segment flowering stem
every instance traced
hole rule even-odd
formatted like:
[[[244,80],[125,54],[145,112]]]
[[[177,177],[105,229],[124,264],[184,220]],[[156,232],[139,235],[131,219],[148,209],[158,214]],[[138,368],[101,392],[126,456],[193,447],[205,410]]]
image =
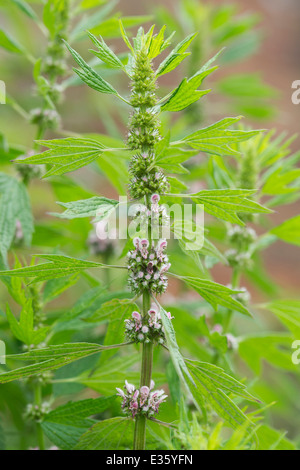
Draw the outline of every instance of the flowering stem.
[[[141,374],[140,387],[145,386],[150,388],[152,372],[153,356],[153,343],[143,343]],[[136,418],[134,438],[134,450],[145,450],[146,442],[146,417],[140,414]],[[151,303],[151,299],[149,291],[144,291],[143,296],[143,316],[147,315],[148,310],[150,309]]]

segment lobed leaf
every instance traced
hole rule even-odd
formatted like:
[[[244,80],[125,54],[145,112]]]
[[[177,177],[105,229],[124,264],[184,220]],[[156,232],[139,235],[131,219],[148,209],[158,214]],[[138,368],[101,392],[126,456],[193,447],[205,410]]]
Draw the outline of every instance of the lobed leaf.
[[[87,165],[98,158],[106,147],[99,142],[90,139],[72,138],[66,138],[62,139],[57,139],[46,141],[42,140],[38,141],[39,144],[48,147],[50,150],[44,152],[21,160],[16,160],[16,163],[29,164],[51,164],[52,168],[43,176],[45,178],[50,176],[59,175],[79,169]]]
[[[230,145],[245,141],[259,134],[261,130],[248,131],[240,130],[228,130],[228,128],[240,120],[242,116],[234,118],[225,118],[212,125],[195,132],[187,136],[178,142],[173,142],[172,145],[178,146],[185,144],[193,148],[210,154],[222,156],[227,155],[237,155],[240,153],[232,148]]]

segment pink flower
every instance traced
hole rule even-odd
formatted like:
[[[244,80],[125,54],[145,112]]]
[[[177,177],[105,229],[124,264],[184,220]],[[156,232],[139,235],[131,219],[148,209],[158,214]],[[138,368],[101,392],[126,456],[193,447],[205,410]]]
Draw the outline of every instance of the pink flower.
[[[141,321],[141,316],[139,312],[135,311],[132,313],[132,318],[136,319],[137,321]]]
[[[160,198],[161,197],[157,194],[153,194],[151,197],[151,203],[155,204],[159,202]]]

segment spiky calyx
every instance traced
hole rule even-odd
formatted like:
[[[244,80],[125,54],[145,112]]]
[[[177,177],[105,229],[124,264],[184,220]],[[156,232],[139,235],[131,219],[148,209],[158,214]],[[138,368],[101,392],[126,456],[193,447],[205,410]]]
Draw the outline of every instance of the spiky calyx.
[[[132,159],[130,165],[129,170],[131,177],[129,186],[130,194],[135,200],[145,196],[151,195],[155,193],[159,194],[163,194],[168,191],[169,187],[168,180],[159,168],[154,164],[154,156],[144,152],[136,154]]]

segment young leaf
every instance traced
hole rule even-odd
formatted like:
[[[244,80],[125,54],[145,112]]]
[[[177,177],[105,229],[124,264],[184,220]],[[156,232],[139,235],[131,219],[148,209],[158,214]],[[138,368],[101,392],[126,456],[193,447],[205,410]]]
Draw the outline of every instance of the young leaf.
[[[90,53],[91,52],[108,65],[113,68],[124,68],[122,63],[120,60],[107,45],[101,36],[100,37],[100,42],[93,34],[89,32],[87,32],[87,33],[92,41],[97,47],[99,51],[90,50]]]
[[[247,140],[260,133],[261,130],[248,131],[238,130],[228,130],[228,128],[240,120],[240,116],[235,118],[226,118],[208,127],[204,128],[189,135],[180,141],[171,143],[171,145],[178,146],[185,144],[193,148],[210,154],[222,156],[227,155],[237,155],[240,153],[230,147],[233,144]]]
[[[71,274],[80,272],[90,268],[104,268],[108,266],[100,263],[87,261],[73,258],[61,255],[46,255],[35,255],[41,258],[49,261],[49,262],[27,267],[19,268],[8,271],[0,271],[0,276],[6,276],[28,278],[33,278],[32,283],[34,283],[46,280],[68,276]]]
[[[34,326],[34,314],[32,306],[32,300],[30,299],[26,301],[26,302],[21,312],[19,323],[11,311],[7,304],[7,317],[10,327],[11,331],[16,338],[27,345],[38,345],[44,341],[50,328],[46,327],[36,329]]]
[[[101,93],[109,94],[113,94],[119,96],[118,92],[107,82],[96,72],[85,62],[82,58],[69,44],[65,42],[66,45],[72,55],[74,59],[81,68],[83,70],[74,69],[75,73],[81,78],[81,80],[85,83],[91,88]]]
[[[119,201],[114,200],[103,197],[93,197],[88,199],[71,202],[68,203],[58,202],[58,204],[66,208],[67,210],[61,214],[53,213],[51,214],[60,218],[71,219],[89,217],[94,217],[94,222],[98,222],[105,219],[109,217],[112,212],[115,211],[119,204]]]
[[[188,36],[176,46],[166,58],[159,66],[156,73],[157,76],[160,76],[170,72],[176,68],[184,59],[186,57],[190,55],[190,53],[184,53],[189,46],[197,34],[195,33]]]
[[[48,141],[38,141],[39,144],[50,148],[50,150],[44,152],[24,159],[16,162],[32,164],[51,164],[52,168],[43,176],[45,178],[50,176],[59,175],[84,167],[99,157],[105,148],[101,143],[90,139],[72,138],[66,138],[64,139],[56,139]]]
[[[161,111],[171,111],[175,112],[180,111],[184,109],[193,103],[197,101],[203,96],[210,92],[212,90],[198,90],[204,79],[212,72],[218,68],[216,66],[201,73],[199,72],[189,79],[184,78],[178,87],[174,91],[169,98],[166,103],[161,106]]]

